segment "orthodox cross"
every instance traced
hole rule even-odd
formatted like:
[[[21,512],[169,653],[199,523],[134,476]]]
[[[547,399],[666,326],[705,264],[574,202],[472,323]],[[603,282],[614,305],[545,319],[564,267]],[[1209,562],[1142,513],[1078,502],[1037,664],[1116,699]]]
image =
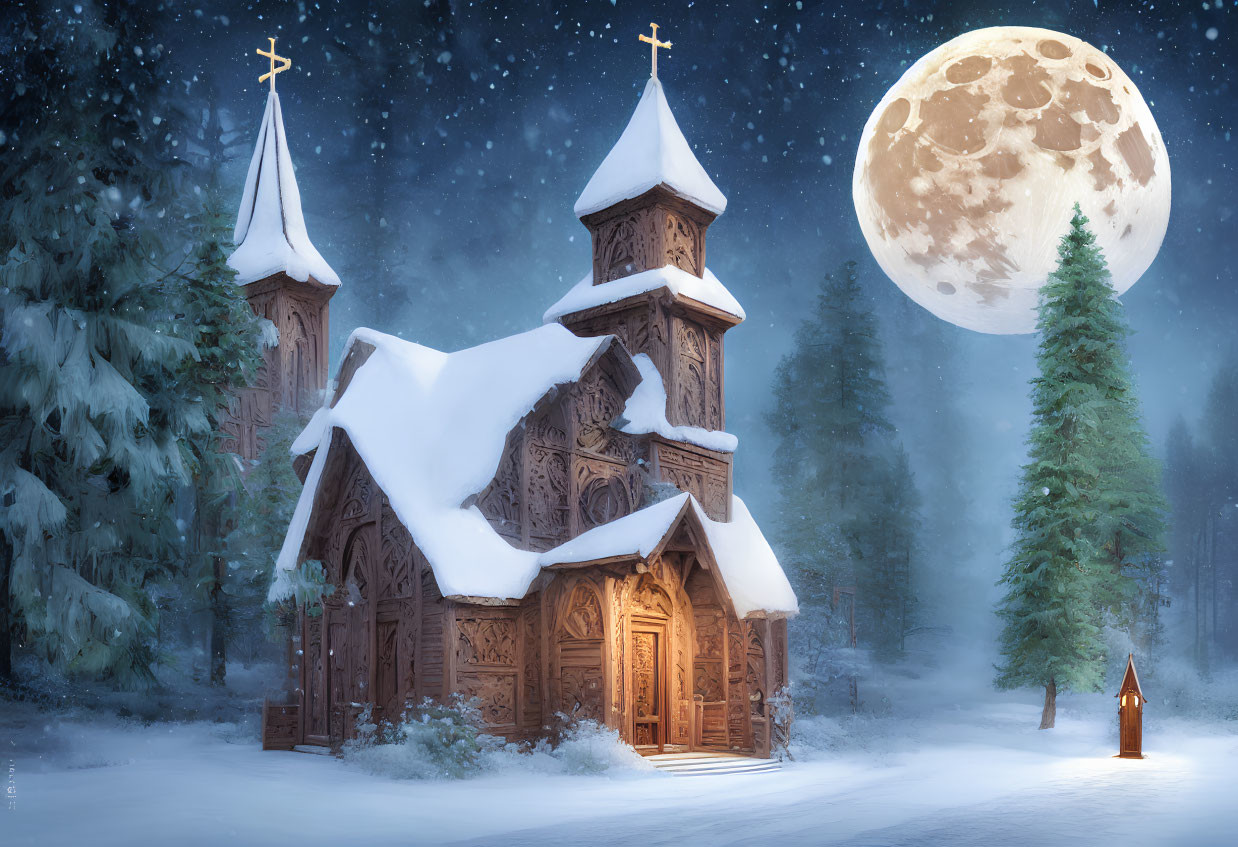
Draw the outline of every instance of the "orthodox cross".
[[[658,48],[665,48],[669,49],[673,44],[670,42],[662,42],[657,39],[657,34],[658,25],[654,23],[650,24],[653,32],[652,37],[641,34],[638,37],[640,41],[651,44],[652,69],[651,77],[657,79],[657,52]]]
[[[270,47],[269,52],[264,52],[259,48],[255,51],[259,55],[270,58],[270,68],[268,72],[260,76],[259,81],[260,83],[269,79],[272,93],[275,89],[275,75],[289,69],[291,65],[290,59],[276,55],[274,50],[275,38],[269,37]],[[279,67],[275,66],[277,61],[282,63]]]

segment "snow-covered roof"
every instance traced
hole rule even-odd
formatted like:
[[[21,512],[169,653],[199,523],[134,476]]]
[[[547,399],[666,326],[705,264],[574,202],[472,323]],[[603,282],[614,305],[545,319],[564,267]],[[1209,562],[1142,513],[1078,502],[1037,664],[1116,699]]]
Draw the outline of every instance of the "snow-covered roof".
[[[671,425],[666,417],[667,397],[661,375],[647,354],[641,353],[632,357],[641,375],[641,381],[626,402],[619,429],[628,434],[656,433],[670,440],[683,441],[721,452],[734,452],[737,446],[737,437],[730,433],[689,426]]]
[[[730,522],[718,522],[709,518],[693,496],[683,493],[586,532],[539,556],[540,566],[586,562],[623,555],[646,557],[656,550],[676,526],[685,508],[690,509],[703,527],[710,550],[739,618],[756,612],[777,615],[791,615],[798,612],[797,600],[788,580],[771,548],[740,498],[732,496],[732,518]]]
[[[279,558],[277,574],[296,567],[334,429],[343,430],[432,567],[443,595],[520,598],[537,572],[536,553],[514,549],[496,533],[476,506],[461,508],[462,501],[482,490],[495,475],[508,433],[554,385],[575,380],[596,352],[613,341],[612,337],[579,338],[561,326],[549,326],[449,354],[365,328],[354,331],[345,348],[345,358],[358,341],[374,346],[374,352],[359,366],[344,390],[313,424],[320,439]],[[283,595],[287,585],[277,577],[271,596]]]
[[[659,80],[651,77],[624,132],[593,175],[574,206],[576,217],[583,217],[627,199],[634,198],[660,184],[667,186],[672,192],[717,215],[724,211],[727,201],[696,158],[672,114]]]
[[[722,578],[741,617],[756,612],[794,614],[795,597],[768,544],[738,497],[732,500],[732,522],[723,525],[709,519],[694,499],[684,493],[587,532],[545,553],[516,549],[500,536],[475,505],[460,505],[485,488],[497,470],[508,434],[553,386],[578,380],[590,361],[615,342],[613,337],[580,338],[556,323],[529,332],[448,354],[365,328],[354,331],[345,348],[344,361],[360,343],[374,348],[329,403],[319,410],[294,444],[296,454],[314,453],[281,553],[269,597],[279,599],[289,592],[288,572],[297,566],[335,429],[343,430],[433,570],[438,585],[444,596],[521,599],[543,566],[625,555],[645,556],[655,548],[688,503],[703,526]],[[665,396],[660,380],[624,411],[659,432],[664,424]],[[645,383],[651,383],[648,357],[635,357]],[[729,434],[700,431],[706,439],[735,438]],[[661,394],[662,411],[643,409]]]
[[[632,296],[665,287],[674,295],[691,299],[720,310],[742,321],[746,316],[742,306],[710,270],[706,267],[703,279],[672,265],[668,265],[595,285],[591,271],[544,313],[543,320],[549,324],[566,315],[586,309],[620,301]]]
[[[340,279],[309,240],[302,211],[299,192],[286,139],[278,95],[273,89],[269,94],[257,142],[250,165],[234,232],[234,242],[238,245],[227,262],[238,272],[237,284],[249,284],[281,271],[302,283],[311,277],[324,285],[339,286]]]

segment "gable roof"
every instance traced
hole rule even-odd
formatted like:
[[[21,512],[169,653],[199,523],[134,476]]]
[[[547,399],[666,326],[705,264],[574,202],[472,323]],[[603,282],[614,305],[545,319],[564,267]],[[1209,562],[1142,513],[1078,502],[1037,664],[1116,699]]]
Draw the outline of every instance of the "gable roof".
[[[1128,655],[1128,664],[1117,696],[1124,692],[1133,691],[1143,698],[1143,693],[1139,681],[1133,658],[1133,652]]]
[[[704,531],[709,554],[728,593],[737,616],[741,618],[760,612],[775,616],[795,615],[798,611],[798,603],[788,580],[771,548],[740,498],[732,496],[732,518],[730,522],[717,522],[708,517],[697,500],[688,493],[682,493],[628,515],[592,529],[539,556],[540,567],[591,562],[624,556],[645,559],[660,551],[689,514]]]
[[[432,567],[443,595],[522,598],[538,569],[535,552],[516,550],[497,534],[476,506],[462,508],[461,503],[487,486],[499,465],[507,434],[551,387],[576,380],[592,359],[616,342],[611,336],[583,339],[554,324],[449,354],[365,328],[354,331],[346,346],[345,360],[356,345],[371,345],[373,350],[330,404],[310,422],[317,440],[316,451],[279,557],[272,599],[288,593],[287,572],[297,566],[335,428],[343,430]],[[308,452],[310,439],[302,439],[296,445]]]
[[[586,532],[547,552],[519,550],[499,535],[477,507],[461,505],[487,486],[498,468],[509,431],[555,386],[576,381],[609,349],[628,356],[614,337],[580,338],[558,324],[550,324],[529,332],[448,354],[369,329],[356,329],[346,345],[340,385],[294,443],[294,453],[314,455],[280,554],[269,597],[274,601],[290,593],[289,572],[298,566],[337,428],[343,431],[431,567],[443,596],[511,600],[523,597],[542,568],[604,559],[648,557],[660,548],[689,513],[699,526],[738,615],[790,615],[798,611],[794,594],[772,551],[741,500],[733,496],[730,523],[713,522],[693,497],[683,493]]]
[[[696,158],[672,114],[659,80],[655,77],[650,79],[623,133],[588,182],[574,207],[576,217],[584,217],[627,199],[635,198],[658,185],[664,185],[673,193],[717,215],[725,210],[727,201]]]
[[[238,272],[237,284],[249,284],[281,271],[297,281],[305,282],[311,277],[319,283],[330,286],[340,286],[340,279],[309,240],[302,211],[299,192],[286,139],[278,93],[270,90],[256,145],[250,164],[234,231],[235,249],[227,263]]]

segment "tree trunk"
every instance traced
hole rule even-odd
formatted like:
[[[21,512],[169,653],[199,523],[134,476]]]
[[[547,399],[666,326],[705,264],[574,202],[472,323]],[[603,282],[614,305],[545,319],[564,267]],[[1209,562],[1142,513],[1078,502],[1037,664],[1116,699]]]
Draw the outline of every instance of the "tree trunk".
[[[1041,722],[1039,728],[1042,730],[1054,728],[1056,715],[1056,696],[1057,692],[1055,679],[1051,678],[1045,689],[1045,699]]]
[[[225,575],[224,570],[226,566],[223,557],[216,555],[213,559],[213,570],[214,580],[210,595],[211,616],[212,620],[210,642],[210,684],[218,686],[226,685],[226,603],[222,586]]]
[[[11,601],[10,580],[13,561],[13,548],[7,536],[0,532],[0,684],[12,681]]]
[[[1201,614],[1202,599],[1201,564],[1203,557],[1203,537],[1205,529],[1201,527],[1196,535],[1193,553],[1194,620],[1194,658],[1197,669],[1202,669],[1204,665],[1201,635],[1202,631]]]
[[[1211,647],[1216,647],[1218,642],[1218,622],[1219,618],[1218,611],[1218,569],[1217,558],[1218,522],[1215,515],[1211,518],[1212,528],[1209,553],[1211,576],[1211,603],[1212,607],[1211,636]]]

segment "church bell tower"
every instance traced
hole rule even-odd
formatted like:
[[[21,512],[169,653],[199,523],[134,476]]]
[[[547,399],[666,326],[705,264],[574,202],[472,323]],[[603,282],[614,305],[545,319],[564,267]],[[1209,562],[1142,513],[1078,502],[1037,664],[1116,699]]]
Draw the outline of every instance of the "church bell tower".
[[[580,336],[616,335],[632,355],[646,354],[661,375],[666,394],[666,418],[671,425],[716,432],[725,429],[723,362],[725,332],[743,320],[744,311],[705,265],[707,228],[726,207],[726,200],[697,160],[677,124],[656,75],[651,77],[623,134],[591,178],[573,209],[592,236],[592,272],[545,314]],[[651,464],[659,476],[696,495],[714,519],[729,519],[732,455],[683,442],[656,438]]]
[[[340,285],[340,279],[309,240],[283,124],[280,101],[274,86],[274,75],[291,63],[275,55],[273,40],[270,53],[258,52],[271,58],[271,71],[259,81],[272,80],[234,231],[236,248],[228,260],[255,314],[271,321],[278,333],[277,343],[268,348],[254,386],[237,391],[229,428],[235,452],[252,461],[260,455],[263,445],[262,431],[271,425],[275,414],[283,408],[305,416],[317,409],[328,380],[328,331],[329,301]]]

